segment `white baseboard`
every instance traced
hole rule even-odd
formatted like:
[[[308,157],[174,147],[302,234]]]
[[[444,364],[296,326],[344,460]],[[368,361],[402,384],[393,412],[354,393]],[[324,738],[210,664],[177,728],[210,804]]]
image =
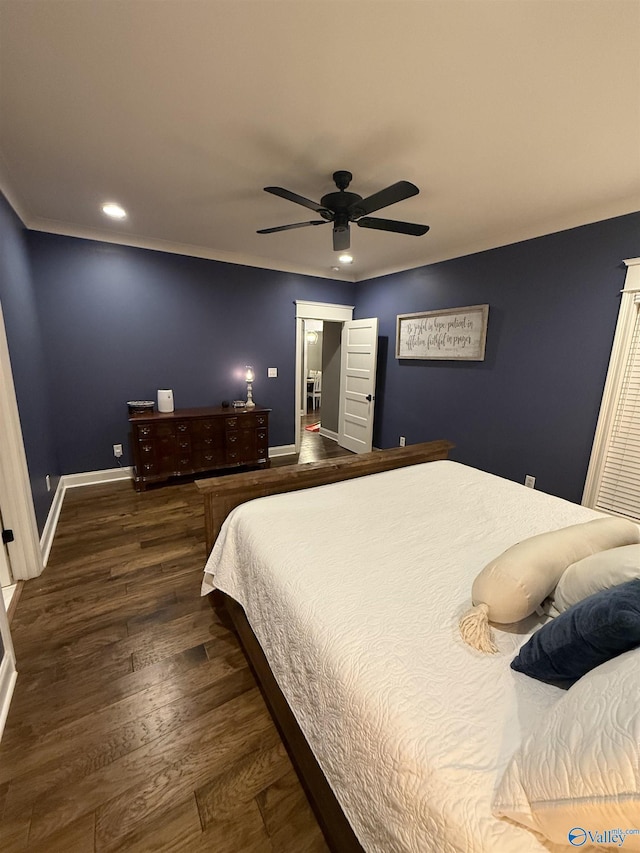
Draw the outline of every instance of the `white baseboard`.
[[[42,564],[46,567],[62,506],[65,490],[62,477],[60,477],[58,484],[43,530],[40,540],[40,544],[42,556]]]
[[[63,475],[61,478],[65,489],[80,486],[92,485],[133,478],[133,468],[129,466],[74,474]]]
[[[281,456],[295,454],[296,451],[294,443],[289,445],[277,446],[269,448],[269,457],[273,458]]]
[[[329,439],[337,443],[338,441],[338,433],[325,428],[321,424],[319,431],[320,435]]]
[[[133,475],[133,467],[118,467],[118,468],[73,474],[62,475],[59,480],[55,495],[50,508],[40,541],[43,565],[46,566],[52,545],[64,498],[65,493],[68,488],[98,484],[127,479],[131,479]]]
[[[6,651],[0,664],[0,739],[1,739],[7,717],[8,716],[9,708],[17,677],[13,656]]]

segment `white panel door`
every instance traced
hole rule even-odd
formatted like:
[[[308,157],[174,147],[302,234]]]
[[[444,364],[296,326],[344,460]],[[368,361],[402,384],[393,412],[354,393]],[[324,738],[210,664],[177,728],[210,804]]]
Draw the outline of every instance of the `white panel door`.
[[[373,426],[375,396],[378,322],[377,318],[346,321],[343,325],[342,340],[342,355],[338,442],[343,447],[354,452],[359,453],[371,451]]]

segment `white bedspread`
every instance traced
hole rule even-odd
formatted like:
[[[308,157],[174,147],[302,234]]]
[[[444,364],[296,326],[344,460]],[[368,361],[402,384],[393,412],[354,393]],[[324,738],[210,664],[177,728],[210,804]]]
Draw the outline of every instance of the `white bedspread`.
[[[562,691],[513,672],[508,664],[528,635],[495,631],[500,653],[490,657],[465,646],[458,634],[458,618],[470,605],[471,580],[489,560],[525,537],[597,517],[601,514],[450,461],[440,461],[251,502],[236,509],[226,522],[205,568],[203,595],[215,586],[241,603],[278,682],[363,847],[371,853],[477,853],[523,853],[562,850],[525,829],[491,816],[491,798],[508,760],[536,718],[557,701]]]

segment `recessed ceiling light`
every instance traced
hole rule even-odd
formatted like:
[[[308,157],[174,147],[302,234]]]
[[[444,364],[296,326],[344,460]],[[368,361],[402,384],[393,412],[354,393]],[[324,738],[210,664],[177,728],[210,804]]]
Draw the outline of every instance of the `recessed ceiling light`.
[[[102,210],[104,214],[112,218],[117,219],[123,219],[127,216],[126,212],[119,204],[111,202],[112,203],[106,203],[102,205]]]
[[[349,264],[353,262],[353,256],[349,254],[341,254],[338,258],[339,262],[343,264]]]

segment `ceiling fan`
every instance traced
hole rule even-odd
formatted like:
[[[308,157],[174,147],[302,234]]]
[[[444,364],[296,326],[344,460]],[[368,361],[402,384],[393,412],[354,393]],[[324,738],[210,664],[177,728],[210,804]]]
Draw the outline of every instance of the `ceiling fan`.
[[[333,223],[333,249],[338,252],[350,248],[350,223],[354,222],[360,227],[368,228],[416,236],[422,236],[429,230],[429,226],[373,217],[368,214],[420,193],[418,187],[407,181],[399,181],[365,198],[355,193],[346,191],[352,179],[352,173],[342,170],[333,173],[333,179],[339,191],[323,195],[320,204],[281,187],[264,187],[265,191],[297,203],[318,213],[323,218],[314,220],[258,230],[259,234],[270,233],[303,227]]]

